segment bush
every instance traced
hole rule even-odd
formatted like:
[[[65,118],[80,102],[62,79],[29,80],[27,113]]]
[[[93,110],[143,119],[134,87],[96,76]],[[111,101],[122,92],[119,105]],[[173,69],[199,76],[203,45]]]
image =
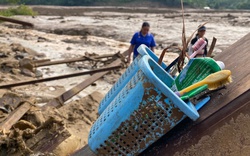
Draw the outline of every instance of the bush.
[[[5,16],[21,15],[29,15],[33,16],[38,14],[32,10],[33,9],[25,5],[21,5],[15,8],[11,7],[6,10],[0,11],[0,15]]]

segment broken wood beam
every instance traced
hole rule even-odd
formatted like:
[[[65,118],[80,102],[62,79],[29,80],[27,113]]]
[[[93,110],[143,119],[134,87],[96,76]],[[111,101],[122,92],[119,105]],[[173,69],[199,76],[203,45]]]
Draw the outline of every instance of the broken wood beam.
[[[0,16],[0,20],[3,21],[14,23],[23,25],[24,26],[34,27],[35,26],[31,23],[19,20],[11,18]]]
[[[213,51],[215,47],[217,40],[214,36],[212,42],[212,43],[208,52],[207,57],[211,57]]]
[[[68,63],[76,62],[80,61],[84,61],[93,59],[97,59],[111,57],[115,56],[117,54],[107,54],[103,55],[90,57],[87,57],[85,56],[81,58],[76,58],[61,60],[54,61],[48,62],[41,62],[35,63],[35,67],[39,67],[53,65]]]
[[[31,108],[31,104],[27,102],[24,102],[23,104],[19,106],[19,107],[9,114],[5,121],[3,121],[0,125],[0,130],[7,131],[9,131],[13,125],[19,121],[27,111]]]
[[[65,128],[64,124],[61,123],[55,119],[51,117],[40,127],[33,132],[35,132],[35,136],[28,140],[26,142],[27,147],[30,149],[34,152],[39,152],[44,153],[51,152],[57,148],[62,142],[71,136],[71,135],[67,129]]]
[[[1,84],[0,89],[5,88],[15,87],[19,86],[32,84],[36,83],[40,83],[43,82],[56,80],[61,79],[73,77],[85,75],[90,74],[94,74],[94,73],[107,71],[108,73],[108,71],[116,69],[121,68],[121,65],[117,65],[115,66],[111,66],[109,67],[96,69],[88,71],[81,72],[70,74],[63,75],[51,77],[41,79],[26,81],[20,82],[9,84],[2,85]]]
[[[65,92],[59,96],[54,99],[53,99],[47,103],[44,107],[44,109],[51,106],[54,107],[58,108],[64,105],[64,101],[65,102],[71,98],[76,95],[84,89],[102,77],[109,72],[105,71],[103,72],[97,73],[93,75],[76,86],[69,90]],[[107,66],[110,67],[112,65],[118,65],[122,63],[121,59],[117,59],[109,65]],[[124,58],[127,54],[128,56],[128,51],[126,51],[122,53],[122,55]]]

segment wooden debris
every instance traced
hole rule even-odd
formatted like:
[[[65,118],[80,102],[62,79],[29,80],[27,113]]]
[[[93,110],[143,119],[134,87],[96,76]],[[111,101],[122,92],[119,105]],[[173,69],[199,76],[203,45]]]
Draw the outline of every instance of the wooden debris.
[[[27,147],[31,149],[34,153],[38,152],[42,153],[51,152],[56,149],[59,144],[60,144],[69,137],[71,136],[71,135],[61,122],[53,118],[49,118],[41,127],[35,130],[35,136],[28,140],[26,142]]]
[[[95,56],[91,57],[91,56],[89,57],[85,56],[81,58],[76,58],[61,60],[56,61],[44,62],[39,62],[35,63],[35,67],[39,67],[53,65],[60,64],[69,63],[81,61],[92,60],[94,60],[104,58],[113,57],[117,54],[104,54],[106,55]]]
[[[27,81],[20,82],[9,84],[2,85],[1,84],[0,89],[5,88],[7,88],[19,86],[31,84],[43,82],[55,80],[67,78],[79,76],[90,74],[93,74],[99,72],[108,71],[116,69],[121,67],[121,65],[115,65],[117,66],[112,66],[105,68],[101,68],[88,71],[81,72],[70,74],[63,75],[59,76],[52,77],[40,79]]]
[[[49,59],[43,59],[41,60],[35,60],[34,62],[35,64],[47,62],[52,61]]]
[[[64,102],[65,102],[74,96],[87,87],[102,77],[106,74],[108,73],[108,71],[104,71],[93,75],[76,86],[62,94],[56,98],[48,102],[48,104],[43,107],[46,109],[46,107],[50,106],[58,108],[62,106],[63,106]],[[106,67],[111,67],[111,65],[116,66],[116,65],[120,65],[122,62],[122,60],[121,59],[117,59],[109,65]],[[126,51],[122,53],[122,56],[125,56],[129,53]]]
[[[213,51],[217,40],[214,36],[212,42],[212,43],[208,52],[207,57],[211,57]]]
[[[0,124],[0,130],[7,131],[9,131],[13,125],[19,121],[22,117],[31,107],[30,103],[26,102],[25,102],[21,105],[15,110],[8,115],[7,119]]]
[[[6,21],[9,22],[23,25],[24,26],[33,27],[35,26],[31,23],[19,20],[11,18],[7,18],[7,17],[0,16],[0,20],[2,21]]]

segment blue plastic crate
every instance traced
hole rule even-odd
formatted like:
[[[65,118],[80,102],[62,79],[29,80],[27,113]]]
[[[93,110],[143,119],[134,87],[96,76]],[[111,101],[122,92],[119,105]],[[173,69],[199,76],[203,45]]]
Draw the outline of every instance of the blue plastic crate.
[[[146,55],[150,56],[153,60],[158,61],[158,57],[156,56],[154,52],[152,52],[146,45],[142,45],[138,47],[138,50],[139,54],[129,67],[126,70],[123,74],[113,86],[102,100],[100,103],[98,110],[98,112],[100,115],[113,100],[117,95],[124,87],[135,74],[139,69],[138,64],[142,56]],[[168,66],[164,63],[162,63],[161,65],[164,69]]]
[[[170,88],[174,79],[149,56],[143,56],[139,62],[139,69],[136,73],[108,106],[94,124],[91,129],[88,142],[90,149],[95,153],[99,155],[137,155],[170,130],[187,116],[193,120],[199,119],[199,114],[191,102],[186,103],[179,98]],[[208,101],[202,101],[203,104],[199,104],[200,107]]]

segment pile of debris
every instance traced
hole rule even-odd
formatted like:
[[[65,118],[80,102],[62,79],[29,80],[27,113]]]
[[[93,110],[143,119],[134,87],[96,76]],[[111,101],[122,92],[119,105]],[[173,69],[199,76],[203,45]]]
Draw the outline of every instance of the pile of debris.
[[[44,59],[45,55],[37,53],[33,50],[16,43],[8,45],[2,43],[0,46],[0,65],[1,81],[0,90],[0,118],[0,155],[28,155],[32,154],[49,155],[66,155],[73,152],[87,143],[87,137],[90,127],[97,117],[98,116],[97,111],[100,100],[104,97],[100,92],[95,92],[81,99],[71,102],[66,105],[64,103],[85,88],[111,71],[111,70],[120,68],[124,60],[123,55],[119,53],[111,55],[105,55],[101,56],[94,54],[87,54],[83,57],[57,61],[52,61],[48,59]],[[33,82],[28,84],[34,84],[35,81],[40,80],[45,80],[42,78],[42,72],[36,69],[38,67],[65,63],[72,68],[82,68],[89,69],[90,64],[94,70],[99,70],[97,74],[94,74],[88,79],[79,84],[70,90],[53,99],[46,100],[45,104],[41,105],[41,100],[37,97],[26,94],[25,91],[17,92],[12,87],[21,82]],[[116,74],[121,75],[121,69],[113,72],[110,76],[115,72]],[[107,66],[111,69],[100,70],[99,67],[105,67]],[[8,88],[2,87],[5,85],[11,83],[13,84]],[[115,69],[112,65],[118,66]]]

